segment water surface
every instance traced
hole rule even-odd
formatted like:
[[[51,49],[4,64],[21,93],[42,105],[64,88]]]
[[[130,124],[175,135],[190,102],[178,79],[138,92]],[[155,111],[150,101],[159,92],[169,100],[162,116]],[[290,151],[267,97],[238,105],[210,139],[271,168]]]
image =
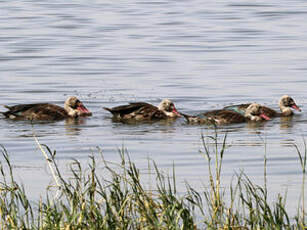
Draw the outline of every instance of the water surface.
[[[243,124],[218,128],[219,137],[228,132],[228,142],[231,146],[225,154],[223,168],[224,185],[228,185],[234,173],[242,170],[258,183],[263,184],[264,154],[268,158],[267,167],[268,183],[273,199],[278,193],[287,191],[288,206],[294,211],[297,206],[301,185],[301,172],[298,156],[293,146],[296,142],[303,151],[302,137],[306,136],[306,114],[305,110],[307,45],[307,14],[305,1],[227,1],[223,0],[203,2],[198,0],[186,1],[69,1],[22,1],[2,1],[0,11],[0,80],[0,104],[48,102],[62,105],[68,96],[77,95],[93,113],[92,117],[73,123],[63,121],[52,123],[15,122],[0,118],[0,142],[9,152],[18,177],[24,184],[33,199],[37,199],[52,180],[44,159],[33,139],[34,131],[40,142],[57,151],[57,158],[61,167],[66,168],[71,159],[76,159],[86,165],[90,155],[98,152],[97,147],[101,149],[106,159],[115,162],[119,160],[117,150],[123,146],[127,148],[131,157],[143,171],[147,168],[148,159],[153,159],[164,172],[171,172],[174,164],[180,189],[184,190],[184,180],[200,190],[208,184],[208,173],[205,160],[198,151],[202,149],[201,134],[214,135],[213,127],[187,125],[183,119],[167,124],[159,122],[154,124],[130,125],[112,122],[110,114],[102,109],[103,106],[110,107],[136,101],[145,101],[157,105],[164,97],[173,100],[178,110],[193,114],[235,103],[258,102],[278,109],[277,102],[283,94],[290,94],[304,111],[290,119],[277,119],[256,125]]]

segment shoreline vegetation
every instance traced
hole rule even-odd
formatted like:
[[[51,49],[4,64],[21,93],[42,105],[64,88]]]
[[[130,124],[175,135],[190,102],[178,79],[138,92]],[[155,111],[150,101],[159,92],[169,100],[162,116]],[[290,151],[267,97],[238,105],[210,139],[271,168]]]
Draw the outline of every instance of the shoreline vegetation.
[[[40,144],[36,138],[35,139],[41,151],[45,156],[52,174],[55,186],[45,188],[45,197],[33,202],[28,199],[23,185],[15,181],[13,169],[6,149],[2,146],[2,156],[0,167],[0,229],[139,229],[160,229],[179,229],[230,229],[234,230],[257,229],[307,229],[307,216],[305,204],[306,151],[306,144],[303,152],[295,145],[299,160],[302,179],[301,198],[298,202],[297,212],[295,216],[289,216],[286,209],[286,198],[279,194],[274,202],[268,200],[268,193],[266,182],[266,153],[264,157],[264,185],[260,186],[253,183],[247,175],[242,172],[235,174],[234,179],[228,187],[222,186],[221,179],[223,158],[227,145],[226,141],[227,135],[220,139],[215,132],[214,136],[202,136],[203,149],[199,152],[207,159],[208,165],[209,185],[201,191],[197,191],[187,184],[185,192],[177,192],[175,171],[170,175],[166,175],[160,171],[157,165],[153,162],[147,167],[153,167],[155,173],[151,176],[155,188],[148,190],[141,180],[140,171],[130,159],[128,153],[124,148],[120,150],[121,162],[116,165],[105,161],[101,153],[104,165],[98,167],[96,158],[92,156],[89,157],[90,162],[85,169],[77,160],[72,160],[68,179],[64,177],[56,162],[56,151],[52,151],[48,146]],[[102,175],[96,171],[102,167],[107,171],[107,175]]]

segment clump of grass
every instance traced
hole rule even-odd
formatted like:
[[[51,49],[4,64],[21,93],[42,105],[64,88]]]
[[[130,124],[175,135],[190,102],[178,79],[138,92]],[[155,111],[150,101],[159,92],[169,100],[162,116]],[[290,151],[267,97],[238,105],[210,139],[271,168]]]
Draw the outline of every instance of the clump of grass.
[[[267,159],[266,156],[266,146],[265,144],[264,169],[264,186],[254,184],[243,171],[235,175],[236,183],[230,185],[229,190],[227,190],[221,186],[221,172],[224,153],[227,147],[226,142],[227,133],[223,138],[220,145],[217,133],[213,136],[202,136],[203,147],[205,151],[201,152],[208,160],[209,184],[209,188],[203,192],[208,212],[204,217],[204,221],[206,228],[213,229],[306,229],[306,214],[304,210],[304,188],[306,169],[306,145],[304,141],[305,151],[303,155],[295,144],[301,164],[303,177],[302,190],[303,197],[302,208],[298,210],[297,217],[290,218],[286,210],[286,199],[279,193],[275,201],[270,204],[267,198],[268,194],[266,176]],[[225,197],[226,192],[231,195],[229,200]],[[214,147],[213,150],[209,149],[210,145]]]
[[[34,215],[32,207],[25,193],[24,187],[18,184],[14,179],[13,173],[12,166],[10,162],[8,153],[2,145],[2,154],[8,170],[6,170],[2,162],[0,162],[0,173],[1,177],[0,188],[0,229],[19,229],[20,226],[30,226],[34,219]]]
[[[3,154],[9,174],[1,170],[3,179],[0,202],[0,207],[1,229],[194,229],[196,226],[192,214],[190,203],[186,197],[181,197],[177,194],[175,182],[171,177],[163,175],[158,169],[157,165],[154,165],[156,176],[156,190],[152,191],[147,191],[141,183],[140,172],[130,160],[124,149],[120,152],[122,159],[120,165],[112,167],[105,161],[104,169],[108,172],[108,179],[98,176],[97,171],[96,159],[90,156],[90,163],[86,169],[82,168],[81,163],[74,159],[70,166],[71,177],[67,179],[63,177],[55,159],[56,154],[46,146],[41,145],[40,148],[44,149],[48,155],[48,163],[54,172],[53,176],[56,184],[52,189],[48,188],[46,198],[39,201],[37,205],[29,202],[26,197],[26,193],[22,187],[18,185],[14,178],[12,169],[7,152],[3,149]],[[1,161],[1,169],[6,168]],[[57,192],[55,197],[53,196],[55,188]]]
[[[298,209],[298,213],[296,219],[296,221],[301,228],[304,229],[304,228],[307,229],[307,226],[303,223],[306,223],[305,218],[307,215],[305,209],[305,186],[306,174],[307,156],[307,148],[305,139],[303,139],[304,149],[303,153],[300,149],[299,149],[297,144],[294,144],[294,146],[298,154],[301,168],[302,172],[302,181],[301,198],[302,202],[301,206]]]
[[[60,170],[56,161],[56,152],[38,142],[39,147],[45,155],[54,179],[55,187],[47,188],[45,198],[35,202],[30,202],[23,187],[15,181],[12,168],[7,151],[2,146],[2,153],[4,161],[0,163],[1,182],[0,187],[0,229],[7,229],[160,229],[289,229],[306,229],[306,215],[304,207],[304,186],[302,187],[303,199],[302,207],[298,209],[298,214],[296,218],[290,218],[286,211],[286,201],[280,194],[271,205],[267,200],[267,191],[266,187],[256,185],[242,172],[235,175],[235,181],[229,185],[229,190],[222,186],[222,164],[225,151],[227,147],[225,134],[222,140],[215,133],[215,136],[202,137],[204,150],[202,153],[208,161],[209,186],[201,192],[197,191],[187,184],[186,192],[178,194],[176,186],[175,171],[170,175],[163,174],[154,162],[149,166],[154,168],[155,184],[154,189],[148,190],[142,181],[140,171],[130,159],[128,152],[124,148],[120,150],[121,161],[117,164],[106,162],[101,153],[103,165],[97,166],[97,157],[91,156],[89,165],[84,168],[78,160],[72,160],[70,167],[70,177],[64,177]],[[302,169],[304,183],[306,170],[306,150],[303,154],[297,148]],[[230,193],[230,199],[225,197]]]

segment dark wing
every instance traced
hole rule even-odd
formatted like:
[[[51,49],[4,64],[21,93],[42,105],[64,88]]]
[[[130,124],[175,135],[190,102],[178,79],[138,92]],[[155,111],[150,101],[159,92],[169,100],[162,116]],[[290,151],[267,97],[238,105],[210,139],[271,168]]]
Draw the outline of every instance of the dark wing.
[[[223,110],[227,110],[236,112],[241,114],[244,115],[247,108],[250,104],[251,103],[246,103],[248,104],[244,104],[232,105],[224,107]]]
[[[148,120],[153,120],[166,119],[167,117],[165,113],[161,111],[155,106],[148,104],[141,107],[141,108],[134,112],[135,116],[136,119],[141,118],[139,119]]]
[[[282,116],[282,113],[280,113],[268,107],[264,106],[262,106],[262,111],[265,115],[269,117],[273,117]]]
[[[189,115],[181,113],[180,113],[186,120],[188,123],[193,124],[205,124],[210,125],[215,124],[215,121],[209,117],[209,118],[202,115],[196,116]]]
[[[148,103],[142,102],[136,102],[125,105],[124,105],[111,108],[104,108],[112,113],[116,119],[121,119],[128,120],[133,119],[141,121],[144,120],[148,120],[165,119],[167,116],[155,106],[152,105]]]
[[[218,109],[220,110],[213,110],[203,113],[201,114],[206,117],[209,116],[216,116],[221,114],[224,110]]]
[[[220,123],[226,124],[235,123],[241,123],[246,121],[246,118],[241,114],[233,111],[223,110],[215,110],[204,113],[203,115],[208,118],[211,118],[218,121]]]
[[[6,117],[16,119],[20,119],[39,120],[56,120],[63,119],[67,117],[68,117],[67,112],[61,107],[56,105],[45,103],[38,103],[36,104],[23,104],[12,106],[5,106],[10,110],[4,113],[3,113]]]
[[[4,115],[5,116],[9,118],[9,117],[22,118],[24,112],[28,111],[28,110],[36,107],[37,106],[43,106],[47,104],[43,103],[45,104],[39,103],[35,104],[20,104],[13,106],[9,106],[5,105],[4,107],[8,109],[8,111],[3,113]]]
[[[114,115],[118,114],[123,115],[131,113],[136,111],[145,106],[150,106],[154,107],[153,105],[143,102],[137,102],[133,103],[129,103],[128,105],[124,105],[111,108],[104,107],[104,109],[110,112]]]
[[[46,103],[39,103],[35,104],[21,104],[13,106],[9,106],[5,105],[5,108],[9,109],[8,113],[9,111],[10,113],[18,115],[18,113],[20,113],[37,106],[44,106],[48,104]]]
[[[245,104],[233,105],[227,106],[222,109],[226,110],[233,111],[241,114],[244,115],[247,108],[250,104],[249,102],[249,104]],[[261,109],[262,109],[262,113],[269,117],[273,117],[282,116],[282,114],[268,107],[264,106],[262,106]]]

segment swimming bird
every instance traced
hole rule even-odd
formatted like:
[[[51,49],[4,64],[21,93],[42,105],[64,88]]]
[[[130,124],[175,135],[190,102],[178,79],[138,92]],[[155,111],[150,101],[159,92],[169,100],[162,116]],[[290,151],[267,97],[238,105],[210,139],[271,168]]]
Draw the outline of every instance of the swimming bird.
[[[91,116],[92,114],[83,104],[77,97],[71,96],[66,100],[64,104],[64,108],[54,104],[46,103],[25,104],[21,104],[13,106],[9,106],[5,105],[4,107],[8,109],[8,111],[2,113],[5,117],[14,120],[60,120],[68,118],[76,118],[82,116]]]
[[[211,124],[220,125],[238,123],[242,123],[248,121],[254,121],[256,122],[266,120],[270,120],[270,118],[263,113],[261,105],[254,103],[252,103],[247,107],[245,112],[243,116],[241,113],[239,113],[234,111],[226,110],[222,109],[209,111],[202,114],[196,116],[192,116],[184,114],[182,114],[186,119],[189,123],[196,124]]]
[[[264,106],[262,106],[262,109],[263,113],[269,117],[284,117],[291,116],[294,114],[291,108],[297,110],[297,111],[301,111],[301,110],[296,104],[292,97],[291,97],[287,95],[283,95],[280,99],[278,104],[281,112],[276,111],[268,107]],[[223,109],[228,110],[234,111],[239,113],[244,114],[246,109],[250,104],[250,103],[246,104],[234,105],[224,107]]]
[[[180,117],[180,114],[176,109],[173,102],[172,101],[168,99],[164,99],[157,107],[148,103],[144,102],[138,102],[130,103],[127,105],[123,105],[111,108],[108,108],[104,107],[104,109],[112,113],[113,115],[113,119],[114,119],[118,121],[152,121],[166,119],[171,118],[175,118]]]

